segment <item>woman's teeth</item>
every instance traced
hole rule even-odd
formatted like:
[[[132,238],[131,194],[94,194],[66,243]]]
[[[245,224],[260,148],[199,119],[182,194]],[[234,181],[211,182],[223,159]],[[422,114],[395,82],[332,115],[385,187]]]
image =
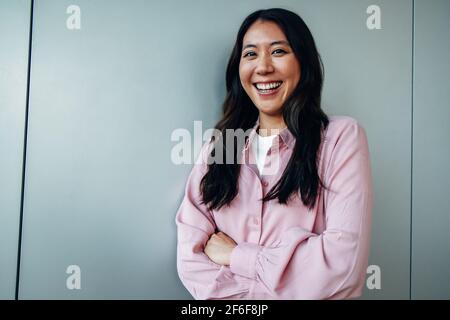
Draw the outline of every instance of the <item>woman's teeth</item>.
[[[277,88],[283,83],[281,82],[272,82],[270,83],[256,83],[255,85],[258,90],[263,91],[272,90]]]
[[[258,83],[256,84],[256,88],[260,90],[266,90],[278,88],[281,84],[281,81],[277,82],[263,83]]]

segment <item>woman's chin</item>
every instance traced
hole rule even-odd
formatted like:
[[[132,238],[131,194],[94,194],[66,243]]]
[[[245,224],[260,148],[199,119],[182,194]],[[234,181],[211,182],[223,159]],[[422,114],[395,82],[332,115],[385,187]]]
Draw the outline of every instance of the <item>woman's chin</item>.
[[[258,108],[259,112],[264,114],[268,116],[276,116],[281,114],[282,110],[283,109],[279,106],[276,106],[276,107],[272,105],[271,106],[263,105],[259,105]]]

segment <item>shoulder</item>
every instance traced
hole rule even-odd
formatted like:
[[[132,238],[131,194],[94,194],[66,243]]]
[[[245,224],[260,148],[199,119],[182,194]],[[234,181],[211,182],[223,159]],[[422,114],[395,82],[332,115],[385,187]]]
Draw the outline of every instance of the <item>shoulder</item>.
[[[324,138],[321,159],[325,167],[328,167],[345,163],[356,155],[357,156],[369,159],[369,147],[365,130],[358,121],[353,118],[346,116],[329,116],[329,123]]]
[[[196,160],[194,164],[194,165],[201,166],[205,168],[208,163],[208,159],[214,147],[214,143],[210,140],[204,142],[200,150],[196,156]]]
[[[335,146],[343,140],[354,140],[366,139],[366,133],[364,129],[360,123],[355,119],[351,117],[347,116],[342,116],[334,115],[329,117],[329,122],[328,126],[326,130],[324,139],[327,144],[331,144]]]
[[[350,116],[332,115],[333,116],[329,116],[329,124],[327,130],[327,137],[334,137],[340,134],[345,131],[358,129],[362,127],[358,121]]]

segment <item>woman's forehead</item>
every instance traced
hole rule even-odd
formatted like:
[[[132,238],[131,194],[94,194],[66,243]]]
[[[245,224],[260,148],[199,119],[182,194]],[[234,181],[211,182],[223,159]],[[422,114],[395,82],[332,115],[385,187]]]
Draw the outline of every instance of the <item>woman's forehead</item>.
[[[243,46],[261,44],[265,45],[269,45],[284,43],[288,43],[285,35],[281,28],[275,23],[270,21],[257,21],[248,29],[244,36],[243,41]]]

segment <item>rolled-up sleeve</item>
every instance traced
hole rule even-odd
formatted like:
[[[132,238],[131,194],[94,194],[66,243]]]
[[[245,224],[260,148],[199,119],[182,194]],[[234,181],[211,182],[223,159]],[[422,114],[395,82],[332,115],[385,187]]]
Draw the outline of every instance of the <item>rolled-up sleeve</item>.
[[[273,298],[290,299],[334,299],[353,298],[361,295],[364,285],[370,245],[372,204],[373,200],[371,170],[368,144],[365,130],[355,120],[345,126],[334,141],[330,142],[330,157],[325,171],[324,182],[329,190],[323,190],[323,207],[325,218],[325,230],[319,235],[299,227],[292,227],[284,232],[279,244],[274,247],[266,247],[251,243],[239,243],[232,252],[230,268],[233,273],[255,280],[261,289],[271,294]]]
[[[199,157],[201,161],[197,160],[193,167],[186,183],[185,194],[181,204],[176,214],[177,236],[177,269],[179,277],[183,284],[195,299],[235,299],[244,298],[248,293],[251,280],[231,272],[229,266],[221,266],[213,262],[209,258],[204,252],[204,248],[209,238],[215,231],[216,227],[211,213],[204,204],[201,203],[200,184],[202,178],[207,171],[206,158],[208,148],[205,144],[202,149]]]

